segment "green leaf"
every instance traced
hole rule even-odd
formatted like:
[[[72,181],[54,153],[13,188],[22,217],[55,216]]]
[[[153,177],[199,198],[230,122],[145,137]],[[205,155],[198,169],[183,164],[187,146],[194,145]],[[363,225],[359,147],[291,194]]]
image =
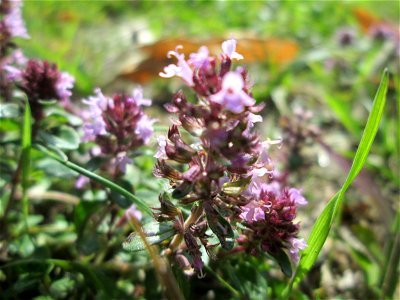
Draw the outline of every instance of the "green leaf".
[[[382,76],[381,82],[375,97],[372,109],[365,128],[358,148],[354,158],[352,166],[342,187],[330,201],[316,221],[308,240],[308,246],[304,251],[294,278],[292,282],[299,282],[305,274],[312,266],[316,260],[327,238],[328,234],[342,203],[345,192],[354,180],[361,170],[366,160],[379,126],[386,100],[386,96],[389,79],[387,70],[385,70]]]
[[[228,182],[224,183],[222,187],[222,191],[227,194],[233,196],[238,195],[244,191],[247,187],[251,179],[251,177],[242,179],[232,182]]]
[[[292,272],[291,265],[290,261],[286,253],[286,252],[281,249],[280,248],[277,254],[272,255],[278,263],[281,268],[282,272],[288,277],[290,277],[292,276]]]
[[[57,132],[55,135],[42,131],[39,132],[39,135],[46,145],[51,145],[57,148],[69,150],[74,150],[78,148],[80,143],[80,139],[78,133],[72,128],[68,126],[61,126],[57,128]]]
[[[77,173],[68,168],[49,158],[46,157],[35,163],[35,165],[38,170],[43,170],[48,176],[55,177],[54,180],[59,179],[64,180],[68,178],[69,179],[76,177]]]
[[[46,112],[46,122],[50,119],[54,119],[55,122],[56,120],[58,124],[62,123],[66,123],[66,122],[73,126],[81,126],[83,122],[81,118],[75,115],[69,113],[62,109],[58,107],[50,107]]]
[[[143,226],[143,231],[146,237],[147,242],[151,245],[157,244],[173,236],[176,232],[176,231],[172,223],[160,223],[155,221],[147,224]],[[123,249],[128,250],[126,251],[133,252],[138,251],[146,249],[146,247],[141,237],[135,232],[131,233],[123,244]]]
[[[0,119],[7,118],[14,118],[19,116],[20,114],[19,108],[17,104],[13,103],[2,103],[0,106]]]
[[[192,191],[193,185],[192,183],[185,181],[183,181],[180,185],[176,187],[172,193],[172,197],[175,199],[180,199],[184,197],[190,193]]]
[[[53,105],[58,102],[58,101],[54,99],[52,100],[38,100],[39,103],[44,106],[49,106]]]
[[[52,296],[57,299],[63,299],[67,297],[70,292],[74,289],[75,281],[69,278],[62,278],[51,283],[49,291],[51,295]]]
[[[225,250],[231,250],[234,245],[234,233],[232,228],[229,222],[225,218],[221,216],[217,210],[210,206],[206,208],[207,213],[206,214],[207,221],[211,230],[215,233],[222,246]]]

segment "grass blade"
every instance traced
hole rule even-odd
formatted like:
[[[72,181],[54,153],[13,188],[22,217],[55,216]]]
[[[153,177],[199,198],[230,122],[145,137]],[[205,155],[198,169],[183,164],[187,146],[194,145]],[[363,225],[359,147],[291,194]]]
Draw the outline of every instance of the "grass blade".
[[[365,162],[371,147],[379,126],[386,100],[386,96],[389,79],[388,72],[386,69],[383,73],[380,85],[376,94],[372,108],[358,148],[353,161],[352,166],[342,187],[334,197],[329,202],[317,220],[308,239],[308,246],[303,253],[296,273],[286,293],[290,292],[291,287],[294,282],[299,282],[305,274],[312,266],[316,260],[327,238],[328,234],[342,203],[345,192],[360,172]]]
[[[125,197],[137,205],[139,209],[151,216],[153,215],[151,210],[149,206],[145,202],[122,187],[105,178],[82,167],[67,160],[67,156],[60,151],[54,152],[39,144],[35,144],[35,148],[45,154],[51,157],[70,169],[95,181],[109,188],[113,191]]]
[[[32,128],[31,113],[30,106],[28,100],[26,100],[25,105],[25,109],[23,118],[22,131],[22,152],[21,156],[22,162],[22,204],[23,214],[26,224],[27,228],[27,221],[29,213],[29,204],[27,195],[27,191],[29,184],[30,162],[30,156],[32,137],[31,138],[32,132]]]

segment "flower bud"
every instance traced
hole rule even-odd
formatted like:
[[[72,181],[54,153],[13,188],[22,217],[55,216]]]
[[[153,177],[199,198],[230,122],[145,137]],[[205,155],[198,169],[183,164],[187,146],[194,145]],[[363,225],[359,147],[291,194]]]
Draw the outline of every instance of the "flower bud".
[[[177,216],[180,214],[180,210],[168,199],[168,194],[164,193],[158,197],[161,205],[160,208],[155,208],[161,212],[157,213],[153,213],[157,221],[161,222],[169,220],[173,220]]]
[[[174,180],[174,181],[183,179],[182,178],[182,174],[171,166],[167,164],[164,160],[158,160],[153,170],[153,175],[160,178],[166,178],[170,180]]]

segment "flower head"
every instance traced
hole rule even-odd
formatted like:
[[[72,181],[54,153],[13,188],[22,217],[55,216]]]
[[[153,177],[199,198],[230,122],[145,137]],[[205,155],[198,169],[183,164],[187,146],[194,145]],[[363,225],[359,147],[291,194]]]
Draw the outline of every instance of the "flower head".
[[[67,100],[72,94],[70,90],[73,88],[74,78],[66,72],[59,72],[57,66],[46,61],[33,60],[29,60],[24,67],[19,68],[9,65],[3,67],[8,74],[8,79],[18,82],[21,88],[27,95],[30,101],[45,100]]]
[[[288,241],[290,242],[290,247],[289,251],[293,261],[296,263],[299,261],[299,252],[300,250],[304,250],[307,246],[307,243],[303,240],[305,239],[292,238]]]
[[[184,55],[174,51],[168,53],[178,59],[178,65],[170,65],[164,69],[163,77],[182,76],[187,85],[190,77],[190,86],[196,95],[197,102],[188,100],[182,91],[177,92],[171,102],[165,105],[167,111],[177,116],[169,130],[167,136],[160,136],[157,140],[160,147],[155,155],[157,162],[152,173],[157,177],[168,179],[171,191],[168,195],[171,201],[161,201],[161,207],[154,217],[160,222],[173,221],[185,244],[179,249],[186,249],[191,265],[201,277],[204,264],[200,249],[203,246],[208,254],[214,245],[210,245],[208,232],[212,232],[218,239],[222,248],[230,251],[234,245],[234,229],[242,232],[238,241],[243,249],[254,255],[264,252],[275,254],[283,249],[297,253],[303,244],[296,242],[299,224],[294,223],[297,206],[307,203],[298,190],[287,187],[279,180],[273,164],[268,152],[269,145],[281,142],[271,141],[262,142],[254,124],[263,120],[258,114],[263,107],[252,98],[245,69],[241,68],[231,71],[232,59],[244,58],[236,52],[236,41],[232,39],[222,43],[223,52],[219,61],[210,55],[207,47],[201,47],[198,52],[190,54],[188,62],[184,60]],[[193,204],[191,219],[193,223],[188,227],[180,210],[172,203],[172,199],[183,205]],[[244,226],[231,226],[237,222]],[[181,134],[184,129],[187,134]]]
[[[128,152],[136,149],[144,144],[148,143],[153,133],[153,124],[155,120],[148,117],[143,111],[142,106],[151,104],[151,100],[143,98],[143,94],[142,89],[138,88],[133,91],[133,96],[129,96],[124,94],[116,94],[112,97],[108,97],[103,94],[100,89],[95,89],[95,95],[83,100],[83,103],[88,106],[88,110],[81,114],[85,121],[83,141],[95,141],[100,147],[102,154],[114,157],[114,165],[120,172],[125,173],[127,164],[131,164],[132,160],[128,156]]]
[[[230,111],[234,113],[240,113],[244,111],[246,106],[251,106],[255,104],[255,100],[251,97],[243,90],[244,86],[244,81],[241,75],[235,72],[228,72],[224,77],[222,83],[222,87],[220,91],[216,94],[212,95],[210,98],[213,102],[221,104],[225,108]]]

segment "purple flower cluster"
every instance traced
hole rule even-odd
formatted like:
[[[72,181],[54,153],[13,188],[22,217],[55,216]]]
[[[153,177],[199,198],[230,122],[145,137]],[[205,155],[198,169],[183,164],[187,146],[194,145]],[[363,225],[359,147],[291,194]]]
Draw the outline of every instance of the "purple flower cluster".
[[[297,235],[299,228],[299,224],[294,224],[293,221],[296,217],[296,208],[307,204],[306,200],[298,189],[294,188],[282,188],[282,184],[277,180],[279,176],[272,176],[268,183],[262,182],[258,179],[252,181],[246,192],[248,199],[252,199],[246,205],[242,207],[242,212],[239,217],[244,221],[244,225],[247,227],[239,238],[238,241],[247,252],[253,255],[258,255],[260,251],[268,252],[272,255],[277,254],[280,249],[284,248],[289,249],[293,261],[297,262],[299,250],[303,250],[306,246],[305,242],[301,239],[297,239]]]
[[[3,42],[13,37],[29,38],[24,22],[22,18],[21,8],[22,6],[22,2],[18,0],[3,0],[0,4],[0,13],[3,17],[0,23],[0,36],[1,44],[5,44]]]
[[[185,219],[178,208],[165,195],[160,197],[161,206],[155,216],[158,221],[174,220],[181,239],[181,244],[177,237],[171,241],[170,249],[181,257],[184,250],[193,267],[200,275],[203,264],[200,250],[201,244],[208,251],[215,246],[208,242],[209,235],[205,233],[210,229],[217,237],[225,250],[230,250],[234,245],[234,230],[242,230],[234,226],[236,222],[242,223],[244,229],[239,239],[241,249],[255,255],[264,252],[275,254],[276,250],[287,249],[296,262],[299,250],[305,247],[304,241],[297,239],[299,225],[293,223],[297,207],[308,203],[297,189],[285,187],[281,188],[278,182],[272,182],[269,178],[273,176],[274,168],[267,149],[276,141],[261,141],[260,136],[256,133],[254,123],[263,121],[259,114],[264,105],[257,105],[251,93],[246,70],[240,66],[232,71],[232,59],[238,60],[244,58],[236,50],[236,40],[230,39],[222,44],[223,53],[217,58],[210,55],[207,47],[201,47],[197,53],[192,53],[186,62],[184,55],[178,52],[180,46],[168,53],[168,57],[175,57],[178,62],[167,66],[160,75],[167,78],[177,76],[197,94],[198,103],[189,102],[182,90],[178,92],[166,106],[167,111],[177,115],[166,136],[158,137],[159,149],[155,156],[158,160],[154,170],[154,176],[168,179],[171,187],[171,196],[178,200],[178,204],[192,204],[192,214]],[[182,130],[186,131],[191,137],[181,134]]]
[[[31,106],[33,116],[35,120],[40,120],[43,116],[43,108],[39,101],[42,100],[58,100],[63,102],[67,101],[72,94],[71,89],[73,88],[74,78],[66,72],[60,72],[58,69],[56,64],[49,63],[48,61],[34,60],[32,59],[27,61],[20,52],[16,52],[13,61],[19,66],[6,65],[2,68],[6,71],[8,80],[15,83],[27,96]]]
[[[8,74],[8,79],[16,82],[19,86],[27,95],[30,101],[45,100],[57,100],[66,101],[72,94],[71,89],[73,88],[74,78],[66,72],[60,72],[55,64],[50,63],[47,61],[33,60],[29,60],[23,68],[18,68],[7,64],[4,68]]]
[[[143,93],[141,88],[136,88],[131,96],[124,94],[116,94],[112,97],[108,97],[103,94],[100,89],[95,89],[95,95],[83,100],[84,104],[88,105],[88,110],[84,112],[83,117],[85,121],[83,141],[95,141],[100,147],[102,154],[113,157],[113,164],[120,172],[125,173],[126,169],[126,165],[133,162],[128,156],[128,152],[134,150],[143,145],[148,143],[153,133],[153,124],[155,120],[148,117],[143,111],[142,106],[147,106],[151,105],[151,100],[143,98]]]

